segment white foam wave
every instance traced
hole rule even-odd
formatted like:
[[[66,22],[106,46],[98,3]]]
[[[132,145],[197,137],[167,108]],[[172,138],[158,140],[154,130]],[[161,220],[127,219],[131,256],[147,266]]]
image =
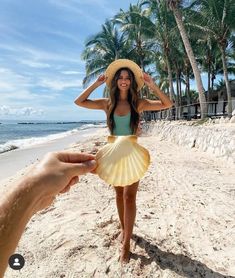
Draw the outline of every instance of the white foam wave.
[[[9,151],[20,148],[20,149],[25,148],[31,147],[31,146],[45,143],[58,139],[63,138],[72,134],[74,134],[82,130],[86,130],[87,129],[104,127],[107,125],[103,124],[96,125],[94,124],[85,124],[78,128],[73,129],[68,131],[49,135],[41,137],[34,137],[23,139],[11,140],[1,145],[0,146],[0,153],[8,152]]]
[[[83,125],[78,129],[83,130],[91,128],[96,128],[105,127],[108,125],[104,124],[97,124],[99,125],[95,124],[97,125],[93,124],[85,124]]]

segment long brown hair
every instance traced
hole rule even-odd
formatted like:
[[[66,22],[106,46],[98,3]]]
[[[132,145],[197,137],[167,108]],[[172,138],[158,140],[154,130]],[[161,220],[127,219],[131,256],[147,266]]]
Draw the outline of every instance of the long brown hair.
[[[137,110],[138,99],[137,90],[138,87],[133,73],[129,68],[120,68],[115,74],[112,80],[111,85],[109,101],[108,107],[107,124],[112,135],[115,127],[114,117],[114,113],[119,97],[120,93],[117,85],[117,81],[119,78],[122,70],[124,70],[128,72],[130,79],[130,88],[128,94],[128,99],[127,99],[131,109],[131,113],[130,126],[132,130],[132,133],[135,134],[137,130],[139,122],[139,114]]]

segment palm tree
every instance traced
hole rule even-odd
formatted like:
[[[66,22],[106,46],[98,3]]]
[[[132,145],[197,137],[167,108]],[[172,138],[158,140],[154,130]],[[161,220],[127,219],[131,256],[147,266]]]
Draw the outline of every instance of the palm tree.
[[[153,43],[150,39],[152,34],[155,27],[149,18],[146,9],[142,9],[140,4],[138,1],[137,5],[130,4],[129,9],[130,10],[124,11],[121,9],[119,13],[115,16],[113,20],[120,28],[120,30],[123,34],[125,38],[127,43],[130,47],[129,58],[135,61],[144,71],[146,66],[151,63],[152,52],[151,50]]]
[[[180,0],[166,0],[168,6],[173,13],[179,30],[181,36],[185,47],[186,52],[189,58],[193,71],[196,81],[197,86],[199,93],[199,97],[201,112],[201,118],[204,119],[207,115],[207,107],[206,103],[205,92],[202,81],[199,68],[198,67],[192,48],[187,35],[185,27],[183,22],[181,13],[179,7],[182,1]]]
[[[214,38],[218,44],[221,54],[225,84],[226,84],[228,104],[228,116],[232,116],[232,109],[231,90],[228,78],[228,71],[227,67],[228,59],[226,51],[228,49],[230,41],[232,41],[234,37],[233,33],[235,26],[235,4],[234,0],[201,0],[197,2],[199,9],[197,24],[193,24],[204,32],[210,34],[210,36]]]
[[[201,64],[202,68],[203,71],[207,72],[207,80],[208,84],[207,89],[207,101],[210,102],[211,98],[211,92],[213,89],[213,81],[216,77],[217,72],[215,70],[215,65],[219,58],[220,62],[221,60],[219,56],[218,58],[219,50],[216,42],[210,35],[209,37],[208,33],[204,35],[206,36],[200,40],[199,39],[200,44],[198,44],[202,47],[200,47],[199,60]]]
[[[177,112],[177,115],[179,119],[181,118],[182,114],[182,78],[184,63],[184,51],[180,53],[180,49],[175,48],[174,50],[175,53],[173,63],[173,69],[175,73],[175,78],[177,95],[179,108]]]
[[[184,62],[183,73],[183,77],[185,85],[185,92],[187,103],[187,119],[190,120],[191,120],[191,106],[190,106],[192,99],[191,101],[190,86],[190,78],[192,78],[193,72],[192,74],[192,70],[188,56],[184,56]]]
[[[153,50],[155,54],[155,58],[156,62],[155,61],[156,68],[159,73],[162,73],[162,67],[166,68],[168,77],[169,92],[169,96],[171,100],[175,100],[175,106],[178,107],[178,102],[174,92],[173,81],[173,75],[171,54],[173,47],[173,36],[175,26],[174,25],[174,19],[172,15],[168,10],[166,5],[164,1],[147,0],[143,0],[141,3],[142,6],[147,5],[148,9],[146,9],[148,15],[154,26],[152,30],[151,38],[154,43]],[[172,112],[170,108],[168,115],[168,117],[172,118]]]
[[[86,85],[94,78],[103,73],[108,66],[113,60],[126,57],[128,55],[129,47],[125,39],[124,38],[124,34],[119,33],[117,29],[112,21],[106,21],[104,25],[102,25],[102,31],[88,39],[85,45],[85,49],[82,54],[82,59],[86,61],[86,75],[83,81],[83,84]]]

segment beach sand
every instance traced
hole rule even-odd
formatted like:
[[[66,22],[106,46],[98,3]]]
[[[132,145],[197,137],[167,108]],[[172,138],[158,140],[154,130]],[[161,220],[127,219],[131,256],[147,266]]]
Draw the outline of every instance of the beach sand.
[[[119,223],[115,203],[115,196],[113,188],[109,186],[95,175],[90,174],[80,177],[80,182],[67,193],[58,196],[54,204],[33,217],[28,225],[15,253],[19,253],[23,255],[26,261],[24,268],[19,272],[8,268],[5,278],[19,277],[42,278],[63,277],[174,277],[235,277],[235,190],[234,186],[235,174],[235,167],[213,156],[195,149],[188,149],[162,140],[155,136],[147,136],[138,138],[139,143],[150,151],[151,159],[151,165],[140,183],[137,198],[137,215],[131,247],[132,254],[129,264],[122,267],[118,261],[120,244],[117,238],[119,234]],[[72,150],[94,152],[106,142],[107,133],[103,131],[100,135],[94,135],[85,142],[69,146]],[[9,186],[9,180],[15,180],[27,170],[24,169],[14,176],[2,182],[2,188]]]

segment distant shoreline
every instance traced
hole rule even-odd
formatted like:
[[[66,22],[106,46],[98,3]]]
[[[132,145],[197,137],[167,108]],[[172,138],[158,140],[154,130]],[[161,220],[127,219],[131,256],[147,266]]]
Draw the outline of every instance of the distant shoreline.
[[[103,121],[90,121],[68,122],[22,122],[6,123],[1,125],[1,133],[2,135],[0,139],[0,154],[11,151],[17,149],[21,149],[48,142],[71,135],[81,130],[86,130],[96,128],[105,127],[106,123]]]

